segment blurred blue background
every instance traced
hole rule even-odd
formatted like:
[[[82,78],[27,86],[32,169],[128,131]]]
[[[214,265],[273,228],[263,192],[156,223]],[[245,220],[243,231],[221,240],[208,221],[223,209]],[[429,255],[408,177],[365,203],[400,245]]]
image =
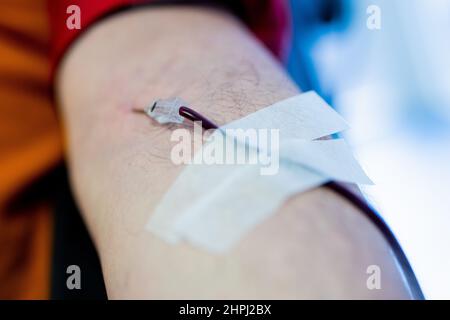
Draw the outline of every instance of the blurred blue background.
[[[391,227],[409,258],[426,297],[432,299],[450,299],[450,18],[450,0],[290,0],[294,27],[292,48],[288,62],[289,72],[303,90],[316,90],[350,123],[352,129],[342,134],[353,147],[358,159],[376,185],[362,188],[366,197]],[[380,23],[374,29],[373,19]]]

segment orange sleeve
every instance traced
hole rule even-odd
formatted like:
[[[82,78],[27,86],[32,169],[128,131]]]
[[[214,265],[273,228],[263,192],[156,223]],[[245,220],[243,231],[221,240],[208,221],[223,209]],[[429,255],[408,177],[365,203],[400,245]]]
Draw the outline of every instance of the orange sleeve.
[[[52,221],[50,204],[41,199],[22,199],[23,192],[58,164],[62,158],[62,146],[60,132],[48,90],[47,84],[50,65],[47,52],[49,40],[46,0],[1,0],[0,5],[0,299],[45,299],[49,297]]]

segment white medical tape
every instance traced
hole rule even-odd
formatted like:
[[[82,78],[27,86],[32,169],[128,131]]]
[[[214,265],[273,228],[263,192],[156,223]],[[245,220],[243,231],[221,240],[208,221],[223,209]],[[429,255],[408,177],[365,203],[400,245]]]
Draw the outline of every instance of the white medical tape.
[[[261,165],[246,165],[198,164],[188,165],[182,172],[160,202],[145,228],[172,244],[182,239],[215,253],[225,252],[254,226],[268,217],[290,196],[313,188],[333,179],[356,183],[371,183],[342,139],[309,141],[304,139],[314,139],[331,134],[347,127],[345,122],[315,94],[307,93],[277,103],[221,128],[241,128],[280,129],[281,142],[279,152],[281,158],[278,174],[262,176],[260,170]],[[293,118],[308,127],[315,121],[319,128],[312,128],[313,134],[308,130],[300,130],[294,126]],[[194,158],[202,157],[205,146],[201,151],[196,153]],[[244,150],[245,146],[238,144],[238,149]],[[318,118],[314,117],[317,111],[322,115]],[[302,109],[301,113],[291,109]],[[217,143],[218,139],[213,139],[211,143]],[[253,148],[253,154],[258,152]],[[242,127],[238,124],[242,120]]]
[[[259,165],[192,165],[185,170],[161,202],[149,224],[148,228],[166,240],[173,243],[183,238],[189,242],[214,252],[222,252],[226,250],[255,225],[265,219],[279,207],[285,199],[294,194],[303,192],[320,185],[332,179],[364,184],[371,183],[342,140],[328,140],[310,141],[294,140],[288,145],[308,154],[304,166],[300,158],[283,158],[285,154],[292,157],[292,153],[282,147],[280,165],[278,174],[272,175],[261,175]],[[332,164],[326,161],[327,158],[332,160]]]
[[[290,139],[281,143],[279,154],[281,159],[287,161],[291,161],[299,164],[306,168],[316,171],[323,175],[342,182],[371,185],[373,183],[366,174],[354,157],[351,150],[344,139],[335,139],[308,141],[296,139]]]
[[[191,207],[178,219],[174,221],[173,230],[179,237],[194,245],[204,248],[211,252],[218,253],[226,251],[253,227],[267,218],[290,196],[294,194],[304,192],[324,183],[330,179],[292,163],[289,163],[281,166],[278,174],[269,176],[260,175],[257,166],[247,166],[241,174],[230,177],[226,185],[223,185],[218,189],[222,192],[210,194],[196,205]]]
[[[240,119],[227,124],[220,128],[224,130],[229,129],[278,129],[280,134],[280,141],[292,138],[308,140],[312,140],[343,131],[349,128],[347,122],[338,114],[314,91],[310,91],[305,93],[288,98],[244,117]]]

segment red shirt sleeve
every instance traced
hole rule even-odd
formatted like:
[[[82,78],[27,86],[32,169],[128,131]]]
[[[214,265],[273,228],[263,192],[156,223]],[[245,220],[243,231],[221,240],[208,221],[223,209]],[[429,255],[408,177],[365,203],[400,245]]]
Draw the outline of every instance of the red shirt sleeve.
[[[62,57],[70,45],[79,35],[87,30],[91,25],[104,17],[113,13],[133,6],[151,3],[153,0],[49,0],[49,11],[51,34],[51,56],[53,71]],[[290,34],[290,18],[287,0],[240,0],[240,6],[243,10],[240,14],[242,19],[260,40],[275,54],[279,57],[283,59]],[[80,13],[81,29],[69,29],[67,26],[67,19],[71,14],[66,11],[71,5],[77,5],[80,9]]]

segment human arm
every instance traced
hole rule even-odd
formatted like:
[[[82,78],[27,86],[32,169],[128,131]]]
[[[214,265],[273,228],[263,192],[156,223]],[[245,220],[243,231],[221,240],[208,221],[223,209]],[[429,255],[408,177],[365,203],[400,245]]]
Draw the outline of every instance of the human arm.
[[[68,52],[58,72],[57,90],[66,132],[71,179],[78,203],[99,252],[109,297],[114,298],[409,298],[408,291],[388,245],[380,233],[358,210],[336,195],[322,188],[290,198],[271,218],[256,227],[226,255],[213,255],[185,244],[171,246],[143,229],[158,202],[182,169],[170,162],[170,128],[150,124],[148,119],[131,111],[134,107],[141,107],[156,98],[178,96],[190,102],[196,109],[222,125],[299,92],[277,61],[236,18],[224,11],[206,8],[177,6],[173,7],[150,7],[117,14],[100,22],[85,33]],[[368,290],[366,268],[374,264],[380,266],[383,275],[382,290]]]

